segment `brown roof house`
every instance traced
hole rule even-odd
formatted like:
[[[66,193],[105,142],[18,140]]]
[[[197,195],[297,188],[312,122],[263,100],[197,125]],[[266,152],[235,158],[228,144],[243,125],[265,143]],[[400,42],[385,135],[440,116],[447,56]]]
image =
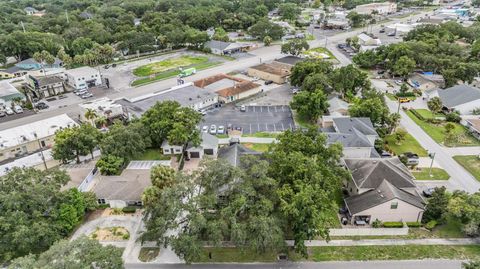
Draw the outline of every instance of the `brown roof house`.
[[[276,62],[270,63],[265,63],[248,68],[248,75],[252,77],[256,77],[266,81],[270,80],[278,84],[284,84],[287,80],[291,73],[291,68],[287,67],[283,64],[280,64]]]
[[[223,74],[220,74],[212,76],[193,82],[195,86],[209,91],[218,94],[218,98],[220,102],[227,103],[231,102],[251,96],[261,92],[261,85],[248,80],[237,77],[227,75]]]
[[[344,160],[346,166],[351,174],[351,178],[345,185],[350,196],[345,199],[346,207],[348,211],[350,220],[353,225],[361,221],[368,224],[378,219],[383,222],[421,222],[425,206],[425,202],[417,191],[413,176],[408,170],[406,166],[396,157],[393,158],[369,158],[347,159]]]

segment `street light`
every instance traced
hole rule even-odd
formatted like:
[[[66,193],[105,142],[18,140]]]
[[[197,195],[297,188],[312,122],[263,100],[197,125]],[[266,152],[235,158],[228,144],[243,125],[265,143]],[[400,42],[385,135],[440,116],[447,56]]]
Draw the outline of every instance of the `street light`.
[[[431,163],[429,171],[429,176],[432,177],[433,177],[432,173],[432,169],[434,160],[436,153],[434,152],[430,153],[428,155],[431,159]]]
[[[33,134],[38,143],[42,159],[43,162],[45,167],[45,170],[49,170],[48,169],[45,158],[43,152],[43,147],[42,147],[39,139],[36,132],[33,132]]]

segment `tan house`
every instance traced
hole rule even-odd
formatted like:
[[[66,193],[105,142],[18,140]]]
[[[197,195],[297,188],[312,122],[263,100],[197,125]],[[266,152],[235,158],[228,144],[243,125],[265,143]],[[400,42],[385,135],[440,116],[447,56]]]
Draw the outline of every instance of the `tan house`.
[[[474,136],[478,139],[480,139],[480,119],[467,119],[466,121],[465,119],[466,125],[466,126],[469,130],[473,136]]]
[[[256,77],[266,81],[270,80],[277,84],[284,84],[287,80],[291,73],[291,68],[286,68],[284,65],[276,63],[264,63],[259,65],[248,68],[248,75],[252,77]]]
[[[413,175],[408,170],[406,166],[396,157],[393,158],[371,158],[345,159],[344,161],[347,168],[351,174],[351,179],[346,182],[345,186],[350,196],[344,199],[348,212],[348,216],[352,224],[364,223],[369,224],[376,220],[384,222],[421,222],[425,206],[425,202],[417,190]]]
[[[223,74],[220,74],[212,76],[193,82],[195,86],[211,92],[218,94],[218,101],[224,103],[228,103],[251,96],[261,92],[261,85],[245,79],[237,77],[227,75]]]
[[[65,114],[61,115],[20,126],[0,131],[0,162],[5,160],[18,158],[27,155],[36,153],[40,151],[40,149],[45,150],[50,148],[53,146],[55,133],[58,130],[78,125],[77,123]]]

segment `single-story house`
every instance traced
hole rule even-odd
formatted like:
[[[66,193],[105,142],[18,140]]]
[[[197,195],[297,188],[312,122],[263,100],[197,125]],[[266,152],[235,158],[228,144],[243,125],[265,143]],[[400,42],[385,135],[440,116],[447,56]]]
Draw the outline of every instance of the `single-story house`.
[[[480,89],[478,88],[463,84],[459,85],[456,85],[452,87],[444,89],[433,89],[425,92],[429,101],[432,97],[439,97],[443,104],[444,108],[450,111],[457,111],[463,115],[470,115],[474,109],[480,108]]]
[[[359,41],[359,44],[362,46],[379,46],[382,44],[380,39],[377,38],[375,39],[368,35],[363,33],[362,33],[357,36]]]
[[[88,122],[89,120],[85,118],[85,115],[88,110],[93,110],[98,117],[104,117],[108,120],[112,121],[117,118],[126,117],[124,109],[122,105],[106,97],[105,97],[79,104],[80,110],[80,119],[84,122]]]
[[[201,158],[205,155],[216,157],[218,153],[218,145],[219,141],[217,137],[209,134],[207,133],[202,132],[201,135],[201,140],[202,140],[199,146],[195,146],[191,143],[188,144],[186,149],[186,153],[188,158]]]
[[[284,84],[287,80],[291,73],[289,68],[285,68],[285,66],[281,64],[275,63],[265,63],[258,65],[248,68],[248,75],[252,77],[256,77],[266,81],[270,80],[278,84]]]
[[[371,3],[360,5],[355,6],[355,11],[360,14],[371,15],[373,11],[376,11],[379,15],[383,15],[395,13],[397,10],[397,3],[393,2],[379,2],[375,3]]]
[[[37,76],[27,75],[26,78],[27,86],[31,91],[35,97],[40,98],[45,98],[56,95],[61,94],[65,92],[64,79],[54,76]]]
[[[26,99],[25,95],[21,93],[10,83],[6,81],[0,81],[0,108],[3,107],[11,106],[13,100],[19,99],[25,101]]]
[[[345,29],[349,28],[349,22],[347,19],[343,18],[330,18],[332,19],[327,19],[324,23],[324,28],[329,29]]]
[[[198,80],[194,82],[195,86],[202,89],[206,91],[214,93],[218,95],[218,100],[223,103],[228,103],[251,96],[261,92],[261,85],[248,80],[233,76],[222,74],[212,76]]]
[[[67,84],[76,90],[85,89],[92,87],[98,86],[102,84],[102,80],[100,72],[97,69],[87,66],[66,70],[65,73],[67,80],[66,79]]]
[[[30,16],[35,14],[35,13],[39,12],[38,10],[32,7],[25,7],[24,10],[26,14]]]
[[[351,174],[351,179],[345,182],[345,187],[350,196],[344,199],[350,221],[353,225],[358,221],[363,221],[368,224],[376,220],[384,222],[396,222],[400,221],[411,222],[421,222],[425,206],[425,202],[417,190],[413,175],[409,171],[407,167],[396,157],[392,158],[366,158],[344,159],[345,165]]]
[[[87,20],[89,20],[93,18],[93,16],[90,12],[84,11],[80,13],[79,16],[81,18]]]
[[[474,136],[478,139],[480,139],[480,119],[467,119],[466,121],[465,119],[466,125],[466,126],[469,130],[473,136]]]
[[[246,51],[250,49],[252,46],[252,44],[242,43],[231,42],[227,42],[215,40],[211,40],[207,42],[206,42],[204,46],[210,49],[212,53],[219,55],[228,55]]]
[[[338,96],[334,95],[333,96],[329,96],[328,102],[329,106],[328,109],[330,116],[346,116],[348,113],[348,111],[350,104],[341,99]]]
[[[233,166],[238,167],[240,166],[241,160],[242,157],[248,155],[261,155],[262,153],[252,150],[239,143],[233,143],[232,145],[226,146],[221,147],[218,151],[218,159],[220,159],[224,160]]]
[[[438,88],[443,88],[445,84],[445,82],[443,76],[439,74],[434,74],[429,72],[426,72],[422,73],[415,73],[411,75],[408,79],[407,83],[414,88],[423,91],[425,91]]]
[[[0,70],[0,80],[4,79],[13,78],[15,77],[15,75],[10,73],[5,70]]]

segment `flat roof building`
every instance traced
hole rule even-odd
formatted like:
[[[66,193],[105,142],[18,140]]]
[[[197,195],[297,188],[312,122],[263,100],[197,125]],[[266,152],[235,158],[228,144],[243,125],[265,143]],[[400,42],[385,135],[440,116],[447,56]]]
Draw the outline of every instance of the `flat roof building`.
[[[194,82],[194,85],[210,92],[213,92],[219,95],[219,101],[224,103],[228,103],[234,101],[251,96],[260,92],[261,92],[261,85],[248,80],[237,77],[227,75],[223,74],[219,74],[214,76],[208,77]]]
[[[21,93],[10,83],[6,81],[0,81],[0,108],[3,107],[11,106],[12,101],[19,98],[19,99],[24,100],[25,100],[25,95]]]
[[[102,84],[101,74],[98,70],[87,66],[66,70],[65,73],[67,80],[67,84],[77,90],[84,89],[89,89],[87,88],[98,86]]]

